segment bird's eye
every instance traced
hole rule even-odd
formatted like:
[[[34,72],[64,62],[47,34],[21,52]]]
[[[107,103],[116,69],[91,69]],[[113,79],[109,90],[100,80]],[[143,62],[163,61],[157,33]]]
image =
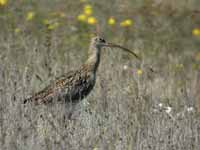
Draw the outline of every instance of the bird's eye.
[[[104,43],[105,43],[105,40],[101,38],[100,37],[100,41]]]

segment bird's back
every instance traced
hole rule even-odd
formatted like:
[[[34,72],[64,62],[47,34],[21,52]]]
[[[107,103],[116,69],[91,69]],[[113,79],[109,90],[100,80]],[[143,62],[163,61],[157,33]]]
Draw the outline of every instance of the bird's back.
[[[53,82],[48,86],[39,92],[35,94],[31,97],[27,99],[24,100],[24,104],[30,101],[36,103],[34,104],[49,103],[55,101],[59,101],[63,100],[67,102],[74,102],[74,103],[82,99],[88,95],[93,88],[95,84],[95,74],[89,71],[87,66],[82,66],[81,69],[75,71],[71,71],[59,77]]]

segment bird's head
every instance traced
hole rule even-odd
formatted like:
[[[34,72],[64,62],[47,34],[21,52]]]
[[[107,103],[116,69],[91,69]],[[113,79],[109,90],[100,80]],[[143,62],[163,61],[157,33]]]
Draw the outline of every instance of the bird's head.
[[[98,49],[99,50],[101,50],[102,47],[113,47],[118,48],[129,53],[130,53],[136,57],[137,59],[141,59],[139,56],[130,50],[126,48],[116,44],[106,42],[104,39],[98,36],[94,37],[93,37],[91,41],[91,47],[93,47],[94,49],[94,47]]]
[[[98,36],[94,37],[93,37],[91,41],[91,44],[96,47],[98,48],[102,48],[106,43],[106,41],[102,38]]]

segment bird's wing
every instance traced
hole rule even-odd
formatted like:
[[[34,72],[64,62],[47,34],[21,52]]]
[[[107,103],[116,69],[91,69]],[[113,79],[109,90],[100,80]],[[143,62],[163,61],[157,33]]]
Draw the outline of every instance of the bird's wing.
[[[44,103],[49,103],[58,95],[60,94],[58,93],[62,91],[62,89],[66,89],[69,88],[69,87],[72,83],[73,79],[76,75],[77,71],[71,71],[59,77],[48,86],[39,92],[35,94],[31,97],[27,99],[24,100],[24,104],[28,102],[29,101],[31,101],[37,104]]]
[[[25,99],[23,103],[26,104],[28,102],[33,102],[37,104],[42,103],[42,102],[45,103],[45,102],[50,100],[50,97],[54,96],[51,94],[53,94],[53,90],[52,90],[51,86],[47,86],[47,87],[37,93],[35,93],[32,97]]]
[[[66,87],[70,86],[70,83],[72,83],[75,77],[78,72],[76,71],[71,71],[57,78],[56,79],[51,85],[53,85],[53,87],[57,89]]]

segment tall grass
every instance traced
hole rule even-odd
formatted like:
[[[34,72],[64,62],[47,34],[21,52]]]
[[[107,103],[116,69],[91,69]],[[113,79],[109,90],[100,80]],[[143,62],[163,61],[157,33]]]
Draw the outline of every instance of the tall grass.
[[[200,54],[199,50],[200,36],[191,34],[193,30],[200,27],[199,0],[184,1],[180,0],[174,1],[155,0],[145,1],[130,0],[106,1],[88,1],[84,2],[59,0],[53,1],[42,0],[44,1],[10,1],[4,6],[0,7],[0,104],[0,149],[42,149],[63,149],[74,150],[79,149],[108,150],[200,150],[200,122],[199,118],[200,106],[199,84],[200,80],[199,68]],[[22,105],[23,99],[42,89],[58,76],[64,73],[77,68],[86,60],[89,41],[92,35],[99,31],[108,40],[130,48],[143,57],[143,61],[139,62],[127,54],[115,49],[106,49],[102,51],[101,63],[97,75],[97,83],[90,95],[76,106],[73,115],[73,119],[69,120],[65,117],[71,108],[62,103],[56,103],[46,106]],[[82,8],[87,4],[91,4],[93,11],[93,15],[98,21],[98,26],[78,21],[77,16],[82,12]],[[130,18],[134,23],[127,27],[120,26],[120,22]],[[49,20],[50,24],[59,23],[59,26],[49,30],[43,20]],[[117,20],[115,26],[110,26],[107,21],[111,16]],[[35,16],[30,20],[26,20],[28,12],[35,12]],[[150,66],[154,69],[153,73],[148,70]],[[47,46],[47,37],[50,44]]]

